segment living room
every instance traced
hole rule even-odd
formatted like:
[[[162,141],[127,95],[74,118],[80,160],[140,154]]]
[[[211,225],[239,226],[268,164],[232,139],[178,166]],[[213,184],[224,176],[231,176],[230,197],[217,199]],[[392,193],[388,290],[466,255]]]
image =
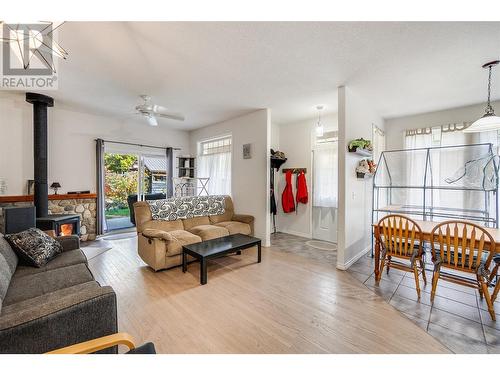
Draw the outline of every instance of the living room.
[[[296,16],[281,22],[256,17],[244,22],[151,20],[124,7],[124,15],[81,18],[63,10],[59,17],[67,22],[2,22],[2,87],[0,91],[0,270],[0,354],[153,353],[168,362],[173,354],[260,354],[257,366],[264,365],[268,354],[499,354],[499,255],[498,150],[500,144],[494,110],[500,108],[499,22],[438,21],[430,22],[336,21]],[[316,366],[316,356],[306,356],[302,364]],[[436,367],[450,356],[437,356]],[[402,365],[391,355],[395,370]],[[26,19],[13,12],[9,19]]]

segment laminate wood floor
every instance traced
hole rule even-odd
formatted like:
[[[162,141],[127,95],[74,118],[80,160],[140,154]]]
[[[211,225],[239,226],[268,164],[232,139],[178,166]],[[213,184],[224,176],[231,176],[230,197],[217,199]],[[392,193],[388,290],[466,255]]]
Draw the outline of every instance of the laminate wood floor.
[[[263,262],[257,265],[255,248],[243,251],[242,255],[225,257],[208,264],[208,284],[201,286],[199,282],[199,267],[197,263],[189,265],[187,273],[183,274],[180,268],[155,273],[144,264],[136,253],[137,239],[133,237],[110,241],[112,249],[90,260],[89,265],[97,280],[103,285],[111,285],[117,293],[119,330],[130,333],[140,342],[153,341],[159,353],[447,353],[448,349],[347,273],[337,270],[334,266],[271,248],[263,248]]]

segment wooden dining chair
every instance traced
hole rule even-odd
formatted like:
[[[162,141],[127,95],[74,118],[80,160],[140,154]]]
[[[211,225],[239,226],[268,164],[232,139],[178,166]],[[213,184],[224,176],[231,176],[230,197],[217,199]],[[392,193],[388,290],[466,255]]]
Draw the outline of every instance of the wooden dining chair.
[[[464,221],[446,221],[435,226],[431,232],[431,246],[432,260],[434,264],[434,270],[432,282],[431,303],[434,299],[439,278],[461,285],[478,289],[481,298],[485,298],[492,320],[495,320],[495,314],[491,297],[488,289],[489,279],[489,270],[495,251],[495,241],[491,234],[485,229],[475,224]],[[474,278],[461,276],[461,273],[472,274]],[[443,271],[443,267],[452,270],[452,273]]]
[[[418,298],[420,298],[419,276],[421,273],[425,284],[426,282],[423,243],[423,236],[420,226],[413,220],[405,216],[393,214],[383,217],[375,228],[375,235],[377,244],[381,249],[380,269],[378,274],[377,283],[381,278],[385,266],[388,274],[391,267],[409,272],[414,272],[416,290]]]
[[[491,284],[493,284],[493,281],[496,277],[496,282],[494,290],[491,296],[492,303],[494,303],[500,291],[500,275],[498,274],[500,266],[500,253],[498,247],[496,250],[497,254],[492,258],[495,263],[493,270],[490,275],[489,282]]]

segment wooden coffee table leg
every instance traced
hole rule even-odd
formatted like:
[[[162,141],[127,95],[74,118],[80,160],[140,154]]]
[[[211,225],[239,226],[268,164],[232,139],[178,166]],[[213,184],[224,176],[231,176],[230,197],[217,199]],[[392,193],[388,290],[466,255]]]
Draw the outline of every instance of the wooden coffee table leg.
[[[203,286],[204,285],[207,283],[207,263],[206,259],[202,258],[200,260],[200,282]]]
[[[184,274],[187,270],[187,255],[183,250],[182,257],[182,270]]]
[[[258,246],[258,263],[262,262],[261,261],[261,243],[259,242],[257,246]]]

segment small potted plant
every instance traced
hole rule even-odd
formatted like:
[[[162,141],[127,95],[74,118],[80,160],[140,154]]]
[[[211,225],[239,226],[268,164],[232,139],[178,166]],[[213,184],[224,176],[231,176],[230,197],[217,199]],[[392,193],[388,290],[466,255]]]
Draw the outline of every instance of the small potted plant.
[[[348,146],[348,151],[351,152],[356,152],[358,148],[364,149],[368,151],[372,151],[373,148],[370,140],[366,140],[362,138],[360,138],[351,141]]]
[[[373,176],[375,172],[376,168],[376,167],[375,163],[371,160],[364,159],[360,161],[359,161],[358,165],[356,168],[356,174],[357,178],[363,179],[368,176],[369,177]]]

